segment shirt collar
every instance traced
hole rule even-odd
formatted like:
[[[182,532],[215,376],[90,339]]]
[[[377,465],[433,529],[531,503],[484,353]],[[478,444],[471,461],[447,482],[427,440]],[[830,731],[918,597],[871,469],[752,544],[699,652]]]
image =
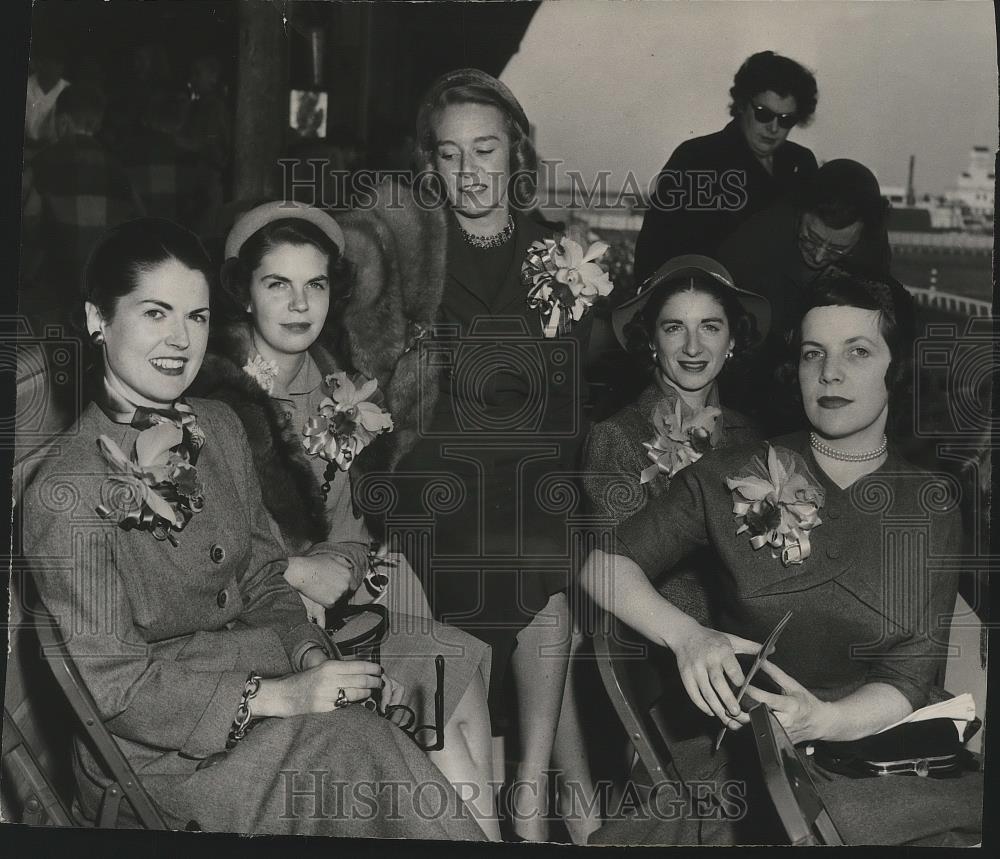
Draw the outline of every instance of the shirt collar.
[[[304,360],[299,370],[287,386],[288,395],[297,395],[310,394],[320,387],[323,382],[323,376],[311,354],[306,352]]]

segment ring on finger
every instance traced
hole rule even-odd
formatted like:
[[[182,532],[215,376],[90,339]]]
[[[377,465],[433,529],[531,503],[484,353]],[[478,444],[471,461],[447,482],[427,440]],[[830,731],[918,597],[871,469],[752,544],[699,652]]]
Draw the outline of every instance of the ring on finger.
[[[349,702],[344,688],[339,686],[337,696],[335,700],[335,708],[340,708],[346,706]]]

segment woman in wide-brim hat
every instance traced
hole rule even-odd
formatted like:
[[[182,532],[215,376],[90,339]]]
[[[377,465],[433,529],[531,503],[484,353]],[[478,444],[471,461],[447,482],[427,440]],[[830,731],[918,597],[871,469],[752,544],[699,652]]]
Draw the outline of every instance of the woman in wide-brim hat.
[[[643,286],[637,295],[617,308],[612,315],[612,327],[618,340],[652,378],[637,399],[608,419],[594,425],[587,440],[584,459],[585,487],[591,510],[619,523],[631,517],[652,497],[664,493],[674,473],[710,449],[757,439],[757,433],[745,417],[719,402],[718,378],[763,338],[770,324],[770,306],[764,297],[736,287],[729,272],[715,260],[699,255],[684,255],[667,261]]]
[[[641,287],[638,294],[612,312],[612,329],[623,348],[630,352],[649,381],[638,397],[611,417],[594,425],[585,444],[582,481],[590,512],[618,525],[642,510],[650,500],[665,493],[674,475],[710,449],[759,440],[758,428],[746,417],[719,402],[718,377],[740,363],[743,356],[766,335],[771,315],[767,299],[736,287],[729,272],[717,261],[701,255],[683,255],[667,261]],[[660,585],[665,595],[694,615],[707,621],[710,601],[694,566],[675,571]],[[582,662],[574,657],[584,643],[579,632],[574,637],[559,732],[581,719],[573,668]]]

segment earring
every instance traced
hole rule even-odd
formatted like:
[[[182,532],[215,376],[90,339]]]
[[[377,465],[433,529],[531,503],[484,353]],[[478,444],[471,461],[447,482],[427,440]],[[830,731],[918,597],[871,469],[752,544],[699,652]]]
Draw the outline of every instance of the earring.
[[[727,360],[732,358],[734,354],[732,350],[729,350],[726,355]]]
[[[100,331],[95,331],[90,334],[90,338],[91,342],[94,346],[100,346],[104,344],[105,340],[104,334]]]

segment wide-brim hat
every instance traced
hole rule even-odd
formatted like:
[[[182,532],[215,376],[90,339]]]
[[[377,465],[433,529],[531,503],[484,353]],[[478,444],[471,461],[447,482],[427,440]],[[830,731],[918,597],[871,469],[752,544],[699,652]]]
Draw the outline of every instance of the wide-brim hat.
[[[747,313],[755,319],[759,339],[764,340],[770,327],[771,317],[770,303],[764,296],[737,287],[731,274],[720,262],[706,256],[692,254],[674,257],[666,262],[640,286],[636,295],[615,309],[611,316],[612,326],[617,339],[627,349],[626,326],[645,305],[657,287],[667,283],[687,281],[694,287],[707,281],[716,283],[731,291]]]
[[[225,243],[225,259],[237,257],[244,243],[261,228],[275,221],[287,219],[294,219],[308,221],[323,231],[343,254],[345,250],[345,240],[343,232],[333,217],[318,208],[294,201],[273,201],[256,206],[238,217],[230,230]]]

